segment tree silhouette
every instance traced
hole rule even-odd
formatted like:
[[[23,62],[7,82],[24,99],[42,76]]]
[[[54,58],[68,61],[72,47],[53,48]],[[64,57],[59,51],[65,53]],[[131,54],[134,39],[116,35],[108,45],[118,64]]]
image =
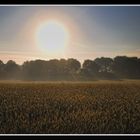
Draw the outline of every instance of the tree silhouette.
[[[87,77],[91,79],[97,77],[97,76],[99,72],[100,67],[99,66],[97,63],[91,60],[85,60],[83,64],[82,74],[83,74]]]
[[[61,60],[55,59],[47,60],[42,60],[26,61],[21,65],[16,64],[16,62],[12,60],[9,60],[5,65],[0,59],[0,79],[11,79],[16,80],[14,79],[25,80],[76,80],[87,80],[102,79],[106,79],[127,78],[140,79],[140,58],[134,57],[120,56],[116,56],[114,59],[107,57],[96,58],[95,60],[90,60],[88,59],[84,61],[82,65],[81,64],[78,60],[73,58],[65,59],[59,59]]]
[[[7,79],[18,79],[19,77],[20,70],[20,66],[18,64],[17,65],[15,61],[11,60],[9,60],[4,66],[4,71],[6,80]]]

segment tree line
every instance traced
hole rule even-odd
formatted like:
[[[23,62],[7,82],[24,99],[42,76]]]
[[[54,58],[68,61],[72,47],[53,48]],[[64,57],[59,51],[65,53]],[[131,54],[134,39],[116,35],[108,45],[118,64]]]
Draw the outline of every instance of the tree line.
[[[41,80],[45,81],[54,80],[70,80],[74,81],[79,80],[85,80],[106,79],[123,79],[127,78],[128,79],[140,79],[140,58],[136,57],[118,56],[114,57],[116,58],[103,57],[94,59],[95,60],[89,60],[91,59],[84,60],[83,64],[81,64],[77,59],[71,58],[67,59],[63,59],[57,60],[59,59],[43,60],[25,61],[22,65],[18,65],[15,61],[11,60],[9,60],[5,65],[0,59],[0,79],[3,80],[11,80],[9,79],[16,80]]]

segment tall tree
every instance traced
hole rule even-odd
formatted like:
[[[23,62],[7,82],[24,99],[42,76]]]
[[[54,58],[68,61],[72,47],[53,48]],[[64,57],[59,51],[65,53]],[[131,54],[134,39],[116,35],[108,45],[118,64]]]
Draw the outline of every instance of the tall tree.
[[[97,77],[99,71],[99,67],[100,68],[98,64],[91,60],[85,60],[83,64],[83,67],[82,72],[84,72],[85,76],[89,77],[90,78]]]
[[[67,66],[66,64],[68,71],[70,79],[71,77],[72,79],[73,80],[77,80],[78,70],[80,70],[81,66],[80,62],[78,60],[71,58],[70,57],[67,61]]]
[[[123,78],[140,78],[140,65],[139,61],[137,57],[132,57],[122,56],[118,56],[114,58],[114,62],[112,66],[112,69],[115,73],[116,74],[120,77]]]
[[[4,62],[0,60],[0,79],[4,79],[5,75],[4,66],[6,65],[3,63]]]
[[[100,67],[100,72],[111,72],[112,71],[111,68],[112,63],[113,65],[113,60],[111,58],[105,57],[100,57],[102,58],[97,58],[94,60]]]
[[[15,61],[11,60],[10,60],[4,65],[4,69],[6,76],[5,74],[5,78],[12,79],[18,79],[19,77],[20,70],[20,66],[18,64],[17,65]]]

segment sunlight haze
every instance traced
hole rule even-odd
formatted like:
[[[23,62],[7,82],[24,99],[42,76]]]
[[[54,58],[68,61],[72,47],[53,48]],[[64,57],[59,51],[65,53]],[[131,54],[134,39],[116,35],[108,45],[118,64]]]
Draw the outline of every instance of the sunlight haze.
[[[106,57],[114,57],[118,55],[136,56],[139,57],[140,55],[140,25],[140,7],[130,6],[131,7],[107,6],[68,6],[42,6],[27,6],[0,6],[0,47],[1,59],[5,62],[11,59],[16,61],[17,63],[21,63],[26,60],[38,59],[42,59],[46,60],[56,58],[56,59],[65,58],[75,58],[82,62],[83,60],[88,59],[92,59],[103,56]]]

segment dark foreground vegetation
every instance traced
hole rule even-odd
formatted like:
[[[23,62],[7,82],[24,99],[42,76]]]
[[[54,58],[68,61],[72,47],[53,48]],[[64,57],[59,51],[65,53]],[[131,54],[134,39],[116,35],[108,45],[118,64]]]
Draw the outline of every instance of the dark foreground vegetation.
[[[114,59],[102,57],[101,58],[97,58],[94,60],[85,60],[81,66],[81,63],[77,60],[72,58],[65,60],[67,59],[59,59],[61,60],[54,59],[46,61],[45,60],[41,60],[27,61],[25,62],[21,65],[16,64],[16,62],[9,60],[5,65],[1,60],[0,63],[0,79],[2,80],[6,79],[11,80],[9,79],[18,80],[37,80],[41,81],[60,80],[70,80],[74,81],[85,80],[106,79],[125,79],[123,78],[132,79],[140,79],[140,58],[134,57],[118,56],[114,58]]]
[[[0,83],[0,133],[13,134],[17,133],[28,134],[69,134],[94,134],[98,133],[107,134],[125,134],[123,133],[133,134],[140,133],[140,81],[110,81],[100,81],[98,82],[86,82],[80,83],[76,82],[58,83],[60,82],[52,83],[39,82],[19,83],[13,82],[9,83],[3,82]]]

